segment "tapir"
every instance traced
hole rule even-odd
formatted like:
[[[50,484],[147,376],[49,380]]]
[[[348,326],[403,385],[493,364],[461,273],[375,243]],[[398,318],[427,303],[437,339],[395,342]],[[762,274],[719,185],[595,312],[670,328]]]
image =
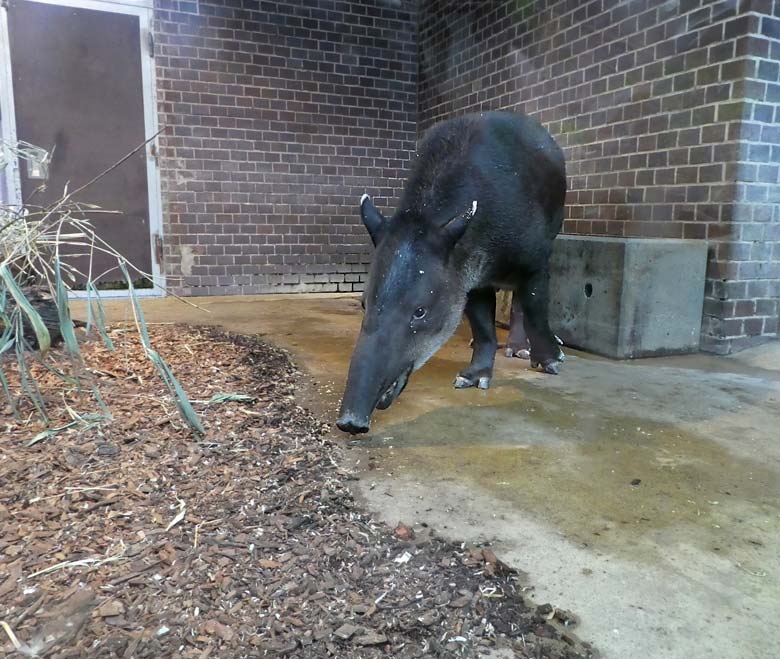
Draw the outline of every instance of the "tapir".
[[[337,427],[351,434],[367,432],[374,409],[387,409],[402,392],[411,376],[454,334],[465,312],[473,335],[471,363],[454,378],[455,388],[490,387],[497,346],[495,319],[497,289],[512,289],[516,318],[522,314],[522,327],[515,327],[509,342],[520,348],[530,346],[531,366],[556,375],[563,356],[548,321],[549,261],[553,242],[562,225],[566,190],[565,162],[563,152],[545,128],[530,117],[505,111],[460,116],[433,126],[421,141],[397,209],[388,220],[365,193],[360,202],[360,215],[375,248],[362,300],[363,317],[361,330],[351,359]]]

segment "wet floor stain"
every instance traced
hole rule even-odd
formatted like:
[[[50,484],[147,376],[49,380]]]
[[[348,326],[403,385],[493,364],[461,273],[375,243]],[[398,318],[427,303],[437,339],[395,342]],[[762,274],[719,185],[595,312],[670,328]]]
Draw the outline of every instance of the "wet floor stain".
[[[780,529],[780,483],[776,471],[757,461],[739,458],[701,436],[643,418],[596,414],[584,419],[574,412],[565,412],[567,405],[527,394],[518,402],[496,406],[445,407],[423,415],[412,422],[386,426],[363,446],[375,456],[375,468],[381,472],[402,472],[412,478],[455,479],[512,504],[518,510],[556,528],[572,541],[606,552],[644,560],[662,559],[669,548],[656,543],[659,530],[676,528],[689,544],[703,550],[757,559],[761,548],[769,546]]]

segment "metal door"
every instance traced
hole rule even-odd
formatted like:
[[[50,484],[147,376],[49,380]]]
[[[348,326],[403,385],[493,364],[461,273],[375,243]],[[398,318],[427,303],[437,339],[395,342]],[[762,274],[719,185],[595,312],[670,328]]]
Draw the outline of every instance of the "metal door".
[[[45,206],[60,198],[67,185],[71,191],[112,165],[151,135],[156,127],[154,119],[151,55],[147,42],[150,9],[86,0],[7,0],[8,37],[16,132],[17,139],[54,151],[44,188],[22,165],[19,170],[22,198],[27,205]],[[78,195],[77,199],[119,214],[94,213],[90,217],[100,238],[104,239],[140,270],[159,276],[160,270],[153,247],[159,233],[159,186],[150,147],[146,148]],[[116,265],[116,260],[96,253],[92,265],[93,277]],[[104,286],[111,287],[123,278],[115,268],[99,277]],[[75,261],[80,269],[86,269],[86,258]]]

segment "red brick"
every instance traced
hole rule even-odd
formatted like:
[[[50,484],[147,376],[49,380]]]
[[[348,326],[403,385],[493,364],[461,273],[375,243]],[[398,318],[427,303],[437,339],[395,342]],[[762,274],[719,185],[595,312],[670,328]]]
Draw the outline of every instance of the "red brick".
[[[365,273],[370,253],[369,243],[358,221],[357,202],[363,191],[372,193],[381,207],[390,210],[399,199],[403,177],[415,147],[417,79],[416,16],[409,6],[375,12],[380,30],[363,26],[364,2],[346,0],[328,12],[310,12],[304,0],[273,4],[260,10],[255,2],[203,0],[199,3],[169,3],[157,15],[154,29],[159,52],[169,56],[156,58],[160,123],[171,128],[160,137],[161,169],[166,236],[177,235],[177,242],[166,245],[167,272],[176,277],[181,246],[191,246],[195,257],[192,273],[185,282],[190,295],[232,291],[257,292],[316,284],[302,278],[314,259],[323,256],[322,268],[335,274],[350,259]],[[363,157],[336,148],[349,143],[363,149]],[[324,231],[336,217],[341,228],[334,232]],[[338,249],[322,254],[337,234]],[[301,11],[311,14],[302,30]],[[317,290],[338,285],[326,279]]]
[[[676,2],[637,15],[627,12],[621,0],[602,0],[592,5],[592,19],[602,23],[591,31],[577,61],[587,85],[578,88],[577,104],[561,105],[568,83],[554,63],[561,61],[568,41],[551,20],[530,21],[522,39],[525,57],[536,56],[532,66],[519,70],[511,62],[496,61],[489,85],[510,94],[544,122],[555,116],[549,126],[568,147],[569,172],[580,176],[576,199],[579,205],[568,211],[568,217],[588,219],[566,224],[570,231],[643,236],[680,236],[716,240],[741,234],[736,222],[754,222],[741,231],[743,241],[769,240],[764,225],[773,227],[771,205],[780,202],[780,194],[774,195],[780,170],[773,163],[780,157],[779,132],[770,126],[780,117],[780,90],[771,61],[770,42],[780,21],[755,15],[773,7],[752,5],[753,14],[737,16],[735,0],[705,7],[679,17]],[[475,66],[483,45],[479,39],[469,39],[469,19],[457,24],[447,20],[457,0],[434,0],[421,4],[422,50],[429,60],[418,90],[421,127],[452,114],[475,109],[469,96],[458,93],[462,83],[478,84],[481,74]],[[744,299],[744,286],[753,276],[774,277],[780,249],[768,244],[752,247],[744,242],[755,263],[771,258],[772,264],[738,268],[739,251],[723,251],[710,268],[711,276],[728,279],[722,291],[737,296],[736,284],[742,285],[740,311],[748,317],[751,302]],[[709,337],[705,343],[720,352],[743,345],[742,322],[719,328],[720,339]],[[501,27],[490,33],[491,44],[511,43],[512,31]],[[587,10],[570,12],[566,30],[587,20]],[[453,73],[444,56],[453,49],[459,53],[459,68]],[[563,0],[549,0],[549,16],[562,15]],[[619,40],[622,29],[643,31],[644,38]],[[427,43],[447,38],[448,49],[429,49]],[[502,7],[511,19],[514,3],[507,1],[489,4]],[[771,325],[752,323],[749,331],[764,331]],[[631,196],[632,186],[642,186],[643,193]],[[721,282],[719,278],[708,282],[708,291]],[[764,57],[763,69],[750,58]],[[769,84],[745,79],[763,77]],[[540,19],[544,14],[528,9],[531,14]],[[613,53],[613,44],[620,44],[621,51]],[[492,98],[489,87],[482,101]],[[745,163],[745,154],[756,160]],[[774,239],[780,244],[780,229]]]

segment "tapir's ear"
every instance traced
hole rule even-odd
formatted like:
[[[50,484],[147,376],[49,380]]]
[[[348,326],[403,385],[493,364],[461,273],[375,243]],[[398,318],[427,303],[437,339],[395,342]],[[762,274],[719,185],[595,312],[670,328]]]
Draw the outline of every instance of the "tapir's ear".
[[[361,199],[360,206],[361,218],[374,244],[377,245],[383,234],[387,224],[386,220],[379,210],[375,207],[371,199],[368,194],[364,194]]]
[[[452,244],[456,243],[463,236],[470,221],[476,213],[478,205],[478,201],[474,200],[470,207],[449,221],[442,229],[446,239]]]

